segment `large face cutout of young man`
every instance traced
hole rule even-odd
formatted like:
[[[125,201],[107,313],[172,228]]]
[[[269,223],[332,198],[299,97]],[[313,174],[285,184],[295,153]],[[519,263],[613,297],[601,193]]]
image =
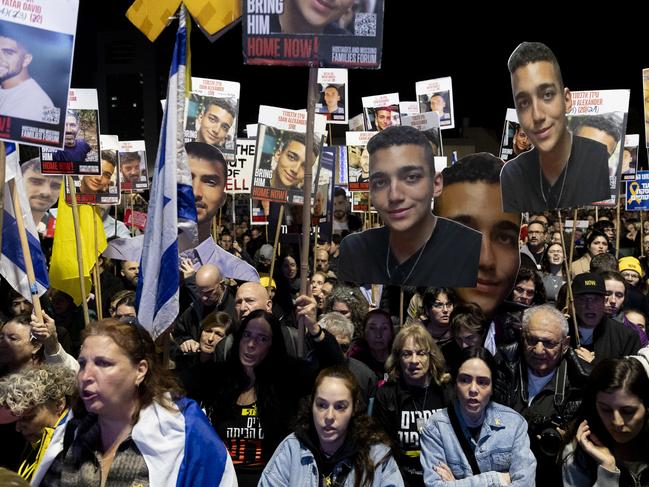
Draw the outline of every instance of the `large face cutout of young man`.
[[[436,201],[436,214],[463,224],[482,233],[477,286],[473,288],[459,288],[455,289],[461,300],[478,304],[486,315],[491,317],[513,288],[520,264],[518,241],[520,226],[520,214],[503,212],[499,183],[461,181],[444,186],[441,196]]]
[[[550,162],[563,164],[567,161],[570,154],[571,138],[567,128],[566,114],[572,107],[572,97],[568,88],[563,87],[553,64],[549,60],[529,63],[516,69],[511,76],[512,90],[518,119],[521,126],[531,142],[538,150],[541,163]]]
[[[432,198],[440,194],[442,187],[441,174],[434,174],[430,164],[426,161],[423,147],[411,144],[403,144],[380,149],[371,155],[370,168],[370,198],[385,224],[390,230],[390,238],[393,251],[401,244],[408,242],[417,249],[426,242],[432,230],[435,220],[431,210]],[[399,259],[398,250],[394,255]]]
[[[188,161],[192,179],[192,183],[198,219],[199,237],[201,241],[209,235],[210,224],[212,219],[225,202],[226,195],[225,191],[226,177],[224,164],[218,161],[206,159],[188,151]]]

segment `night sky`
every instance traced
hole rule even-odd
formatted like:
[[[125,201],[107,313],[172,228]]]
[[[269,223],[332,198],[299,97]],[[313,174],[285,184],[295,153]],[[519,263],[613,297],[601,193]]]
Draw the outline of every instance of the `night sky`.
[[[398,91],[402,101],[415,101],[415,81],[447,76],[453,77],[456,130],[445,131],[444,137],[461,137],[463,125],[484,127],[496,137],[500,136],[506,108],[513,106],[506,62],[512,50],[523,40],[545,42],[557,54],[566,86],[573,90],[610,89],[631,88],[631,98],[627,133],[643,133],[641,69],[649,66],[648,43],[641,33],[645,29],[643,15],[626,12],[614,13],[589,7],[587,12],[574,7],[565,13],[540,11],[558,7],[548,5],[534,9],[511,4],[507,8],[490,6],[490,10],[472,10],[464,1],[448,6],[435,2],[400,2],[388,0],[386,6],[382,68],[378,70],[351,70],[349,91],[350,115],[361,113],[361,97]],[[196,27],[191,34],[192,72],[195,76],[241,82],[240,131],[248,123],[255,123],[259,104],[264,104],[290,108],[305,108],[307,95],[308,69],[301,67],[244,66],[241,51],[241,26],[237,25],[213,44]],[[157,86],[144,86],[145,91],[155,90],[163,98],[176,23],[171,24],[153,45],[123,16],[131,1],[117,0],[102,3],[84,0],[80,8],[72,86],[77,88],[98,86],[96,75],[101,56],[97,48],[99,39],[106,32],[122,32],[147,44],[146,53],[156,60]],[[640,151],[641,164],[646,162],[646,151]],[[417,10],[403,8],[417,4]],[[337,128],[336,134],[344,132],[345,128]],[[486,18],[495,18],[495,22],[487,23]]]

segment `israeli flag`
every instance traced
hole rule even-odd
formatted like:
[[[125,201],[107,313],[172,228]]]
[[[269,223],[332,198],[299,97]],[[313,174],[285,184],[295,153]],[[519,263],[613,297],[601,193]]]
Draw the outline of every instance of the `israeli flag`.
[[[181,7],[178,28],[168,84],[167,102],[163,117],[160,139],[151,189],[147,223],[145,231],[137,293],[138,320],[155,340],[172,324],[179,312],[179,278],[178,232],[185,232],[191,241],[197,242],[197,217],[189,167],[184,145],[184,129],[183,125],[186,94],[185,87],[187,48],[187,32],[185,20],[185,8]]]
[[[16,145],[12,143],[5,143],[6,153],[5,183],[4,194],[4,207],[2,227],[2,254],[0,260],[0,273],[14,289],[31,302],[33,295],[42,296],[49,286],[49,280],[46,260],[43,254],[30,206],[29,200],[24,187],[18,159],[18,151]],[[16,220],[16,216],[9,184],[10,180],[14,180],[14,190],[18,193],[22,214],[18,216],[24,223],[35,276],[35,284],[30,288]]]

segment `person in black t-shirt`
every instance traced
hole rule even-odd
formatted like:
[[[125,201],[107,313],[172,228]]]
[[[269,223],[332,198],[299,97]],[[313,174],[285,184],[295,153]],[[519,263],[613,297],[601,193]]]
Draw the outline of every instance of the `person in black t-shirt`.
[[[442,188],[442,176],[435,172],[432,148],[426,136],[413,127],[395,126],[387,128],[369,140],[367,147],[370,157],[370,199],[386,226],[345,237],[342,242],[338,270],[338,280],[359,283],[423,286],[472,287],[476,285],[482,235],[478,232],[458,223],[433,215],[431,208],[432,198],[440,195]]]
[[[572,94],[564,85],[557,59],[549,48],[543,44],[534,42],[524,42],[515,49],[508,61],[513,95],[519,123],[535,147],[531,150],[523,153],[505,164],[501,173],[501,180],[504,211],[521,212],[560,208],[570,208],[610,198],[608,175],[608,148],[599,142],[570,134],[565,114],[572,109]]]

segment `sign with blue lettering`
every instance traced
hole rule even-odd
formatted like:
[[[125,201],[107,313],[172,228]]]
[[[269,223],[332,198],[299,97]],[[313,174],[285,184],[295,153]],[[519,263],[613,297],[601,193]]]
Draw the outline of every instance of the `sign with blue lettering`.
[[[635,180],[626,182],[626,210],[629,211],[649,210],[649,171],[638,171]]]

